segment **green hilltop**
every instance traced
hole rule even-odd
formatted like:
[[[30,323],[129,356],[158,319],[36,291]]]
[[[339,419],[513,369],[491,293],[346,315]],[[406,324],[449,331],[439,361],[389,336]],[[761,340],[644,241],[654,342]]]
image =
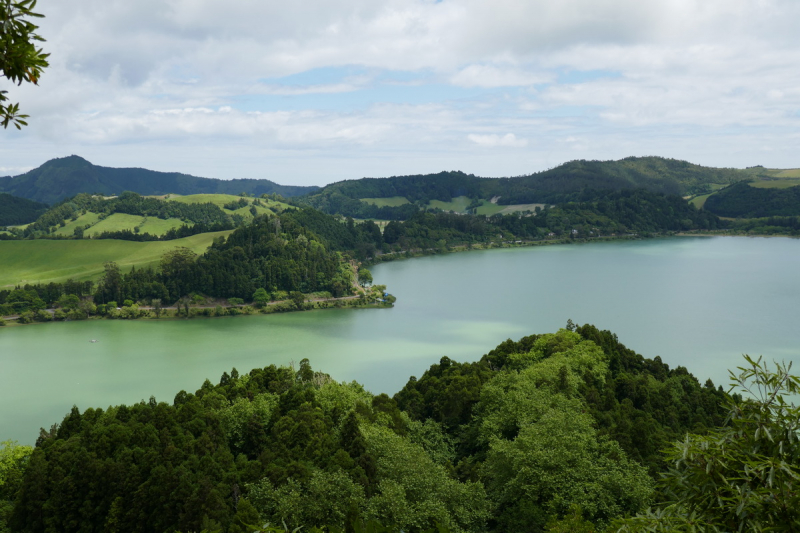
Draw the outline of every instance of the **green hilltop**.
[[[160,172],[139,168],[111,168],[94,165],[81,157],[73,155],[68,157],[50,160],[37,168],[18,176],[0,178],[0,191],[37,201],[51,204],[80,193],[116,195],[126,191],[132,191],[144,195],[179,194],[183,195],[207,193],[234,194],[246,193],[257,196],[276,193],[286,197],[296,196],[314,191],[317,187],[284,186],[265,179],[238,179],[226,180],[196,177],[187,174]]]

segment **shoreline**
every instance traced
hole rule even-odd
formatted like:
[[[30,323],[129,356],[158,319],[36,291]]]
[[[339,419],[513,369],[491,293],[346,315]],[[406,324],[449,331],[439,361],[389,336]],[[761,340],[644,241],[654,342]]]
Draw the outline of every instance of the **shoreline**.
[[[119,308],[115,311],[131,309],[134,313],[148,313],[141,316],[121,316],[93,315],[83,319],[74,319],[34,321],[19,324],[17,315],[12,315],[5,317],[0,317],[5,323],[0,329],[48,323],[99,320],[142,320],[165,321],[184,320],[200,318],[221,318],[239,316],[267,315],[281,313],[301,312],[331,309],[376,309],[393,307],[393,301],[374,300],[368,300],[365,293],[336,298],[313,298],[305,301],[301,308],[290,300],[283,300],[270,302],[260,308],[247,304],[233,306],[209,305],[189,307],[188,315],[180,314],[180,310],[175,306],[165,307],[161,310],[170,312],[158,317],[152,316],[152,306],[131,306],[131,308]],[[56,309],[44,310],[52,315]]]
[[[455,245],[442,249],[415,249],[398,252],[391,252],[374,257],[362,262],[362,266],[369,267],[383,263],[429,256],[476,251],[544,246],[583,244],[601,242],[640,240],[673,237],[724,237],[785,238],[796,239],[800,237],[786,234],[760,234],[732,233],[728,230],[688,230],[690,231],[644,234],[633,234],[579,238],[570,237],[533,240],[521,240]],[[394,305],[379,300],[365,301],[366,291],[360,294],[336,298],[312,298],[305,301],[303,307],[299,308],[290,300],[271,301],[259,308],[249,304],[243,304],[231,306],[213,305],[202,305],[189,307],[189,316],[180,315],[180,309],[175,306],[163,307],[162,310],[172,312],[172,316],[155,317],[150,314],[153,308],[149,306],[135,306],[135,312],[147,312],[146,316],[127,317],[94,315],[81,320],[182,320],[194,318],[220,318],[230,316],[267,314],[350,308],[390,308]],[[17,314],[0,318],[4,323],[0,328],[38,324],[72,321],[75,319],[36,321],[25,323],[19,323]],[[46,309],[52,315],[56,309]],[[221,308],[224,312],[218,313]]]

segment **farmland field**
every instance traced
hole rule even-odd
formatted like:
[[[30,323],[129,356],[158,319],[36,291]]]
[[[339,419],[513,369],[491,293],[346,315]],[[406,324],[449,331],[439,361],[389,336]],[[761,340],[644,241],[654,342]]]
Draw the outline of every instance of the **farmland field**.
[[[91,212],[88,212],[78,217],[75,221],[68,221],[64,227],[59,228],[55,233],[57,235],[72,236],[76,227],[84,227],[88,225],[92,226],[99,221],[99,214]]]
[[[98,222],[86,231],[84,235],[91,236],[97,235],[106,231],[114,232],[115,231],[130,230],[139,225],[144,221],[144,217],[136,215],[132,215],[123,213],[115,213]]]
[[[695,206],[698,209],[702,209],[706,201],[713,193],[708,193],[710,194],[700,195],[698,196],[689,201],[690,204]]]
[[[471,202],[471,199],[465,196],[454,197],[450,202],[444,202],[437,200],[433,200],[429,202],[429,207],[442,209],[444,211],[451,211],[459,213],[465,212],[467,207]]]
[[[504,206],[499,205],[484,200],[483,204],[476,209],[476,214],[490,216],[495,214],[503,210]]]
[[[788,178],[786,179],[767,180],[761,181],[751,182],[750,185],[757,188],[788,188],[798,186],[800,186],[800,179],[796,178]]]
[[[176,218],[162,219],[155,217],[147,217],[144,222],[140,227],[140,233],[147,233],[159,236],[163,235],[171,229],[179,227],[186,224],[180,219]],[[189,222],[189,226],[194,225]]]
[[[189,204],[196,203],[211,203],[219,207],[224,209],[224,205],[231,202],[239,201],[242,197],[233,195],[223,194],[194,194],[196,195],[176,196],[170,195],[168,201],[172,201]],[[275,207],[288,208],[289,204],[277,201],[261,198],[261,202],[271,208]],[[272,212],[271,210],[261,209],[256,206],[260,213]],[[255,198],[251,198],[247,197],[246,200],[251,204]],[[249,209],[249,207],[239,209]]]
[[[12,286],[21,283],[38,283],[59,282],[71,278],[77,280],[97,279],[103,270],[103,264],[108,261],[116,261],[122,271],[129,271],[131,266],[142,267],[157,264],[163,254],[177,247],[184,246],[199,254],[204,252],[216,237],[229,235],[230,231],[222,232],[204,233],[185,238],[167,241],[135,242],[109,239],[105,240],[48,240],[44,239],[11,241],[0,241],[0,288]]]
[[[795,169],[788,169],[780,170],[775,173],[775,177],[784,178],[800,178],[800,167]]]

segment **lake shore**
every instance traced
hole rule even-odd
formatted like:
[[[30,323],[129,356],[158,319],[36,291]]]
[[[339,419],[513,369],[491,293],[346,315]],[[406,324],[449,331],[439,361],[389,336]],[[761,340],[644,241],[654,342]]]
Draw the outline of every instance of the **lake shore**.
[[[18,315],[0,317],[3,322],[2,327],[14,327],[53,322],[64,322],[90,320],[150,320],[154,321],[183,320],[197,318],[216,318],[234,316],[265,315],[279,313],[287,313],[331,309],[346,309],[387,308],[393,306],[393,300],[378,299],[367,295],[366,291],[360,294],[336,298],[308,298],[302,304],[289,300],[271,301],[260,307],[245,304],[241,305],[190,305],[188,309],[175,306],[161,307],[158,316],[154,316],[156,310],[151,306],[133,306],[116,308],[113,316],[105,315],[92,315],[84,319],[46,320],[36,320],[22,323],[18,321]],[[52,316],[57,309],[43,310]],[[180,309],[184,309],[183,315]]]

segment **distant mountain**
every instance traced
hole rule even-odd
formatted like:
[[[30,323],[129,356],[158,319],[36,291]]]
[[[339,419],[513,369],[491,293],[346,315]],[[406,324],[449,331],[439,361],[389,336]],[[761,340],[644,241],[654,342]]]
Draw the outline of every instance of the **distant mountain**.
[[[316,191],[319,187],[283,186],[265,179],[241,179],[225,180],[197,177],[185,174],[160,172],[139,168],[111,168],[94,165],[81,157],[73,155],[68,157],[50,160],[39,167],[17,177],[0,177],[0,192],[5,192],[28,199],[51,204],[82,192],[109,195],[130,191],[145,195],[178,194],[182,195],[208,193],[227,194],[238,194],[245,192],[254,195],[276,193],[286,197],[298,196]]]
[[[546,171],[524,176],[505,178],[482,178],[460,172],[443,172],[436,174],[403,176],[378,179],[368,178],[338,182],[324,187],[318,194],[340,194],[349,198],[381,198],[402,196],[413,202],[434,200],[449,201],[452,197],[463,196],[486,199],[499,196],[498,203],[505,205],[541,202],[561,202],[573,199],[586,190],[609,190],[644,189],[665,194],[684,195],[711,190],[710,184],[728,184],[752,177],[743,170],[705,167],[678,160],[656,157],[631,157],[617,161],[572,161]]]
[[[472,200],[471,207],[476,207],[489,200],[501,206],[528,204],[556,204],[574,201],[593,201],[613,192],[639,189],[662,194],[684,196],[713,191],[713,184],[726,186],[737,181],[755,178],[755,171],[705,167],[678,160],[656,157],[632,157],[616,161],[572,161],[546,171],[524,176],[504,178],[483,178],[461,172],[443,172],[436,174],[401,176],[386,178],[367,178],[332,183],[300,200],[330,214],[341,214],[358,218],[373,218],[403,220],[408,219],[416,209],[414,204],[425,207],[433,201],[449,202],[456,197],[465,196]],[[360,199],[392,198],[396,201],[391,204],[360,201]],[[410,204],[397,203],[397,197],[405,198]]]
[[[5,193],[0,193],[0,226],[18,225],[32,222],[48,210],[48,205]]]

